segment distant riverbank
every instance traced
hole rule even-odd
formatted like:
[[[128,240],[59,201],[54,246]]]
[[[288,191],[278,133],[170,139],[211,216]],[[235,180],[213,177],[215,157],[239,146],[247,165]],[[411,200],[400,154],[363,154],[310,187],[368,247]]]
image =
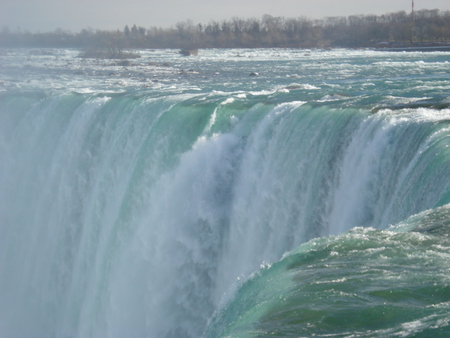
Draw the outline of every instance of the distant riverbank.
[[[167,48],[189,50],[204,48],[382,48],[386,50],[433,50],[447,50],[450,42],[450,11],[430,10],[423,9],[412,14],[404,11],[379,15],[354,15],[346,17],[328,17],[317,21],[304,17],[288,18],[265,15],[261,18],[244,18],[234,17],[230,20],[212,21],[206,24],[196,24],[189,20],[177,23],[170,28],[152,27],[147,28],[134,25],[111,31],[88,29],[84,29],[78,33],[57,29],[53,32],[35,33],[5,28],[0,32],[0,47],[57,48],[81,48],[99,54],[120,55],[123,50],[138,49],[163,49]]]

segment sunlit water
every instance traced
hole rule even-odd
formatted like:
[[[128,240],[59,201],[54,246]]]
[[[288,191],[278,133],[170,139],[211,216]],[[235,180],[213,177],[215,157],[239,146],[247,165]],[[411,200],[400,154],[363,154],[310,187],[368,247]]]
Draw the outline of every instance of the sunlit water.
[[[126,67],[113,60],[80,59],[76,50],[15,50],[2,50],[0,58],[0,334],[5,337],[353,337],[448,337],[450,333],[450,244],[449,240],[450,166],[450,53],[389,53],[373,51],[271,49],[201,50],[198,57],[182,57],[174,50],[144,51]]]

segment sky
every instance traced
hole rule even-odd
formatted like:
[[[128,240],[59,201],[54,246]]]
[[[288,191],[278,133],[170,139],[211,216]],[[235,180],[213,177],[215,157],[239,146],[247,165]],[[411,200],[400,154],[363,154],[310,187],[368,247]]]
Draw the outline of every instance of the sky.
[[[382,14],[404,10],[411,12],[411,0],[260,0],[0,0],[0,29],[7,27],[12,31],[18,30],[34,32],[47,32],[61,29],[78,32],[82,29],[87,28],[111,30],[122,29],[127,25],[131,28],[134,24],[146,28],[155,27],[169,28],[182,21],[191,20],[196,24],[200,23],[205,24],[213,20],[217,21],[228,20],[234,17],[245,18],[260,18],[265,14],[289,18],[306,17],[313,19],[318,19],[331,16],[345,16],[359,14]],[[415,10],[428,9],[450,10],[450,0],[415,0]]]

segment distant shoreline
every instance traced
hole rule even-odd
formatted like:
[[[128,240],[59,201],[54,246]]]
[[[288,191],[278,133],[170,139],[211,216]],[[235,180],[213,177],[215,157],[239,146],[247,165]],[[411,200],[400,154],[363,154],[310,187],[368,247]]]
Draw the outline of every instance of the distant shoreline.
[[[34,33],[19,31],[12,31],[7,28],[0,31],[0,47],[23,47],[84,48],[85,54],[109,58],[123,57],[123,50],[156,49],[169,48],[187,50],[210,48],[301,48],[305,49],[320,48],[348,48],[352,49],[365,48],[387,51],[450,51],[450,11],[434,10],[419,10],[411,14],[403,11],[381,15],[354,15],[346,17],[330,17],[319,20],[312,20],[304,17],[288,18],[265,15],[261,19],[253,18],[245,19],[236,17],[222,22],[212,21],[206,24],[195,24],[189,20],[177,23],[174,27],[164,29],[156,27],[126,26],[121,30],[107,31],[103,30],[85,29],[78,33],[73,33],[59,29],[49,33]]]
[[[410,47],[395,47],[379,48],[375,48],[376,51],[389,51],[396,52],[400,51],[411,52],[425,52],[446,51],[450,51],[450,46],[412,46]]]

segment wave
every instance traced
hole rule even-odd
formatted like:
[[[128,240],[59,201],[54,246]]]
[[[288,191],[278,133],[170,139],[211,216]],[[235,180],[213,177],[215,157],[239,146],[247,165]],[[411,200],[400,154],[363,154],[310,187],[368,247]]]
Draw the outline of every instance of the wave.
[[[292,336],[321,337],[430,337],[446,337],[450,331],[448,326],[450,302],[448,280],[450,244],[449,240],[449,204],[414,216],[398,225],[386,230],[359,227],[338,236],[325,237],[310,241],[285,255],[279,262],[261,269],[244,282],[229,303],[218,311],[204,337],[288,337]]]

